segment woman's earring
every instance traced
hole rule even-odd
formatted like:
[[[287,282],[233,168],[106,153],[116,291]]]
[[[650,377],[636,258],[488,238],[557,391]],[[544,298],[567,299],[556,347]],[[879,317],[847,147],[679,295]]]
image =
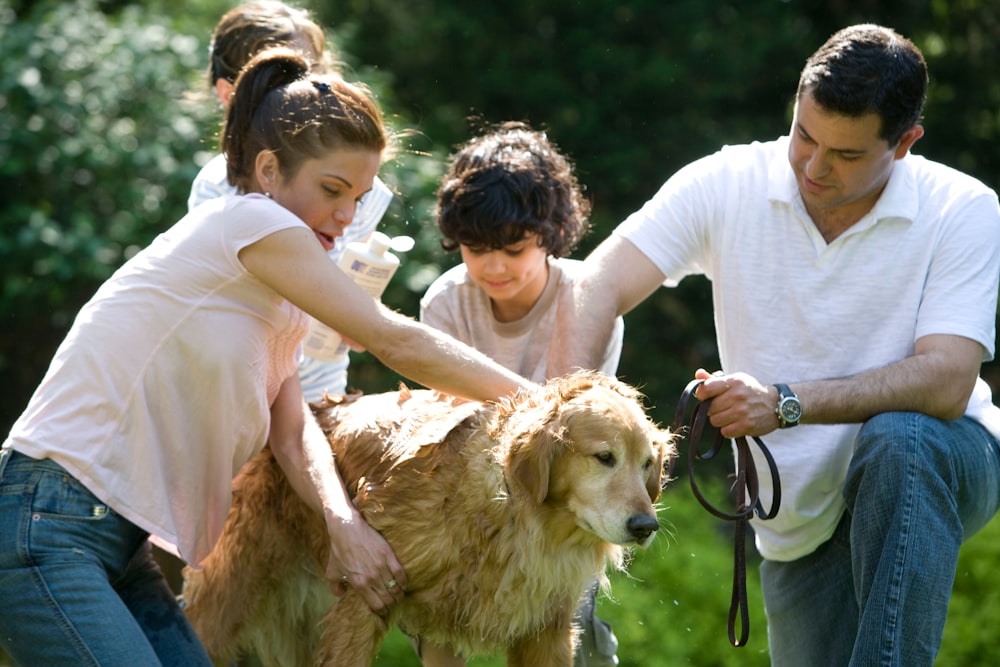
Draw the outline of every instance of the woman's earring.
[[[265,196],[270,199],[272,198],[271,193],[269,192],[265,192]]]

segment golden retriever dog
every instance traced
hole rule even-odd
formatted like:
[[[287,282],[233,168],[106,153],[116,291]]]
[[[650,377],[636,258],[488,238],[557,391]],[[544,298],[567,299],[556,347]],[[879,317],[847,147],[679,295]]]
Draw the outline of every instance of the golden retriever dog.
[[[374,614],[354,590],[336,600],[323,573],[329,550],[325,525],[297,496],[267,449],[250,461],[234,482],[234,501],[222,538],[200,570],[185,569],[186,612],[215,662],[225,665],[251,647],[268,667],[307,665],[370,666],[388,629],[397,623],[406,633],[450,647],[465,655],[506,652],[508,665],[556,667],[572,665],[576,630],[572,621],[582,592],[597,577],[607,587],[606,566],[623,568],[625,548],[650,544],[658,527],[655,506],[675,456],[673,437],[648,419],[635,388],[597,373],[581,372],[554,379],[534,391],[489,403],[460,402],[425,389],[331,399],[312,406],[335,454],[338,468],[361,514],[389,541],[408,576],[405,596],[385,617]]]

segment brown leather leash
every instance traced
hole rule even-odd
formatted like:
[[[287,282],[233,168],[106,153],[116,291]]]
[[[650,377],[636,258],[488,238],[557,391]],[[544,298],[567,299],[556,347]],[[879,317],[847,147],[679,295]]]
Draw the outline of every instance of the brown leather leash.
[[[717,429],[709,449],[705,453],[698,449],[706,428],[712,428],[707,414],[712,400],[700,401],[694,395],[702,380],[694,380],[687,385],[678,403],[673,429],[677,434],[685,427],[686,418],[692,399],[696,402],[687,425],[688,451],[687,466],[692,492],[703,507],[718,518],[734,522],[734,570],[731,603],[728,620],[729,642],[735,647],[745,647],[749,636],[749,616],[746,586],[746,558],[745,545],[747,524],[754,512],[760,520],[773,519],[779,510],[781,493],[778,472],[774,459],[762,440],[755,436],[751,437],[767,461],[773,485],[771,508],[765,512],[759,497],[759,480],[756,466],[746,437],[742,436],[735,439],[736,467],[736,513],[724,512],[713,505],[704,497],[696,481],[694,466],[696,460],[709,461],[721,451],[727,439]],[[740,637],[736,636],[737,615],[740,621]]]

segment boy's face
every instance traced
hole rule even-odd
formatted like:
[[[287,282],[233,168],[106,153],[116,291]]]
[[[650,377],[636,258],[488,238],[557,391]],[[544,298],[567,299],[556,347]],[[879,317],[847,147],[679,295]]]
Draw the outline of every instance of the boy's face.
[[[494,315],[502,322],[514,321],[525,316],[539,299],[545,288],[548,279],[547,250],[538,245],[538,235],[528,234],[520,242],[497,249],[474,248],[466,245],[460,245],[461,255],[469,275],[489,296],[493,304]]]

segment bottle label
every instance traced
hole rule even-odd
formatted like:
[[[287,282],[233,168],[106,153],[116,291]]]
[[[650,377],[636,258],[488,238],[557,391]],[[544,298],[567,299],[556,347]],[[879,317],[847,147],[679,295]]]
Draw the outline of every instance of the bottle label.
[[[322,361],[332,361],[337,358],[342,342],[342,337],[336,332],[314,318],[310,318],[308,332],[302,344],[303,353],[313,358]]]
[[[367,293],[374,298],[379,299],[396,267],[387,268],[369,264],[359,259],[355,259],[348,267],[348,273],[356,283]]]

